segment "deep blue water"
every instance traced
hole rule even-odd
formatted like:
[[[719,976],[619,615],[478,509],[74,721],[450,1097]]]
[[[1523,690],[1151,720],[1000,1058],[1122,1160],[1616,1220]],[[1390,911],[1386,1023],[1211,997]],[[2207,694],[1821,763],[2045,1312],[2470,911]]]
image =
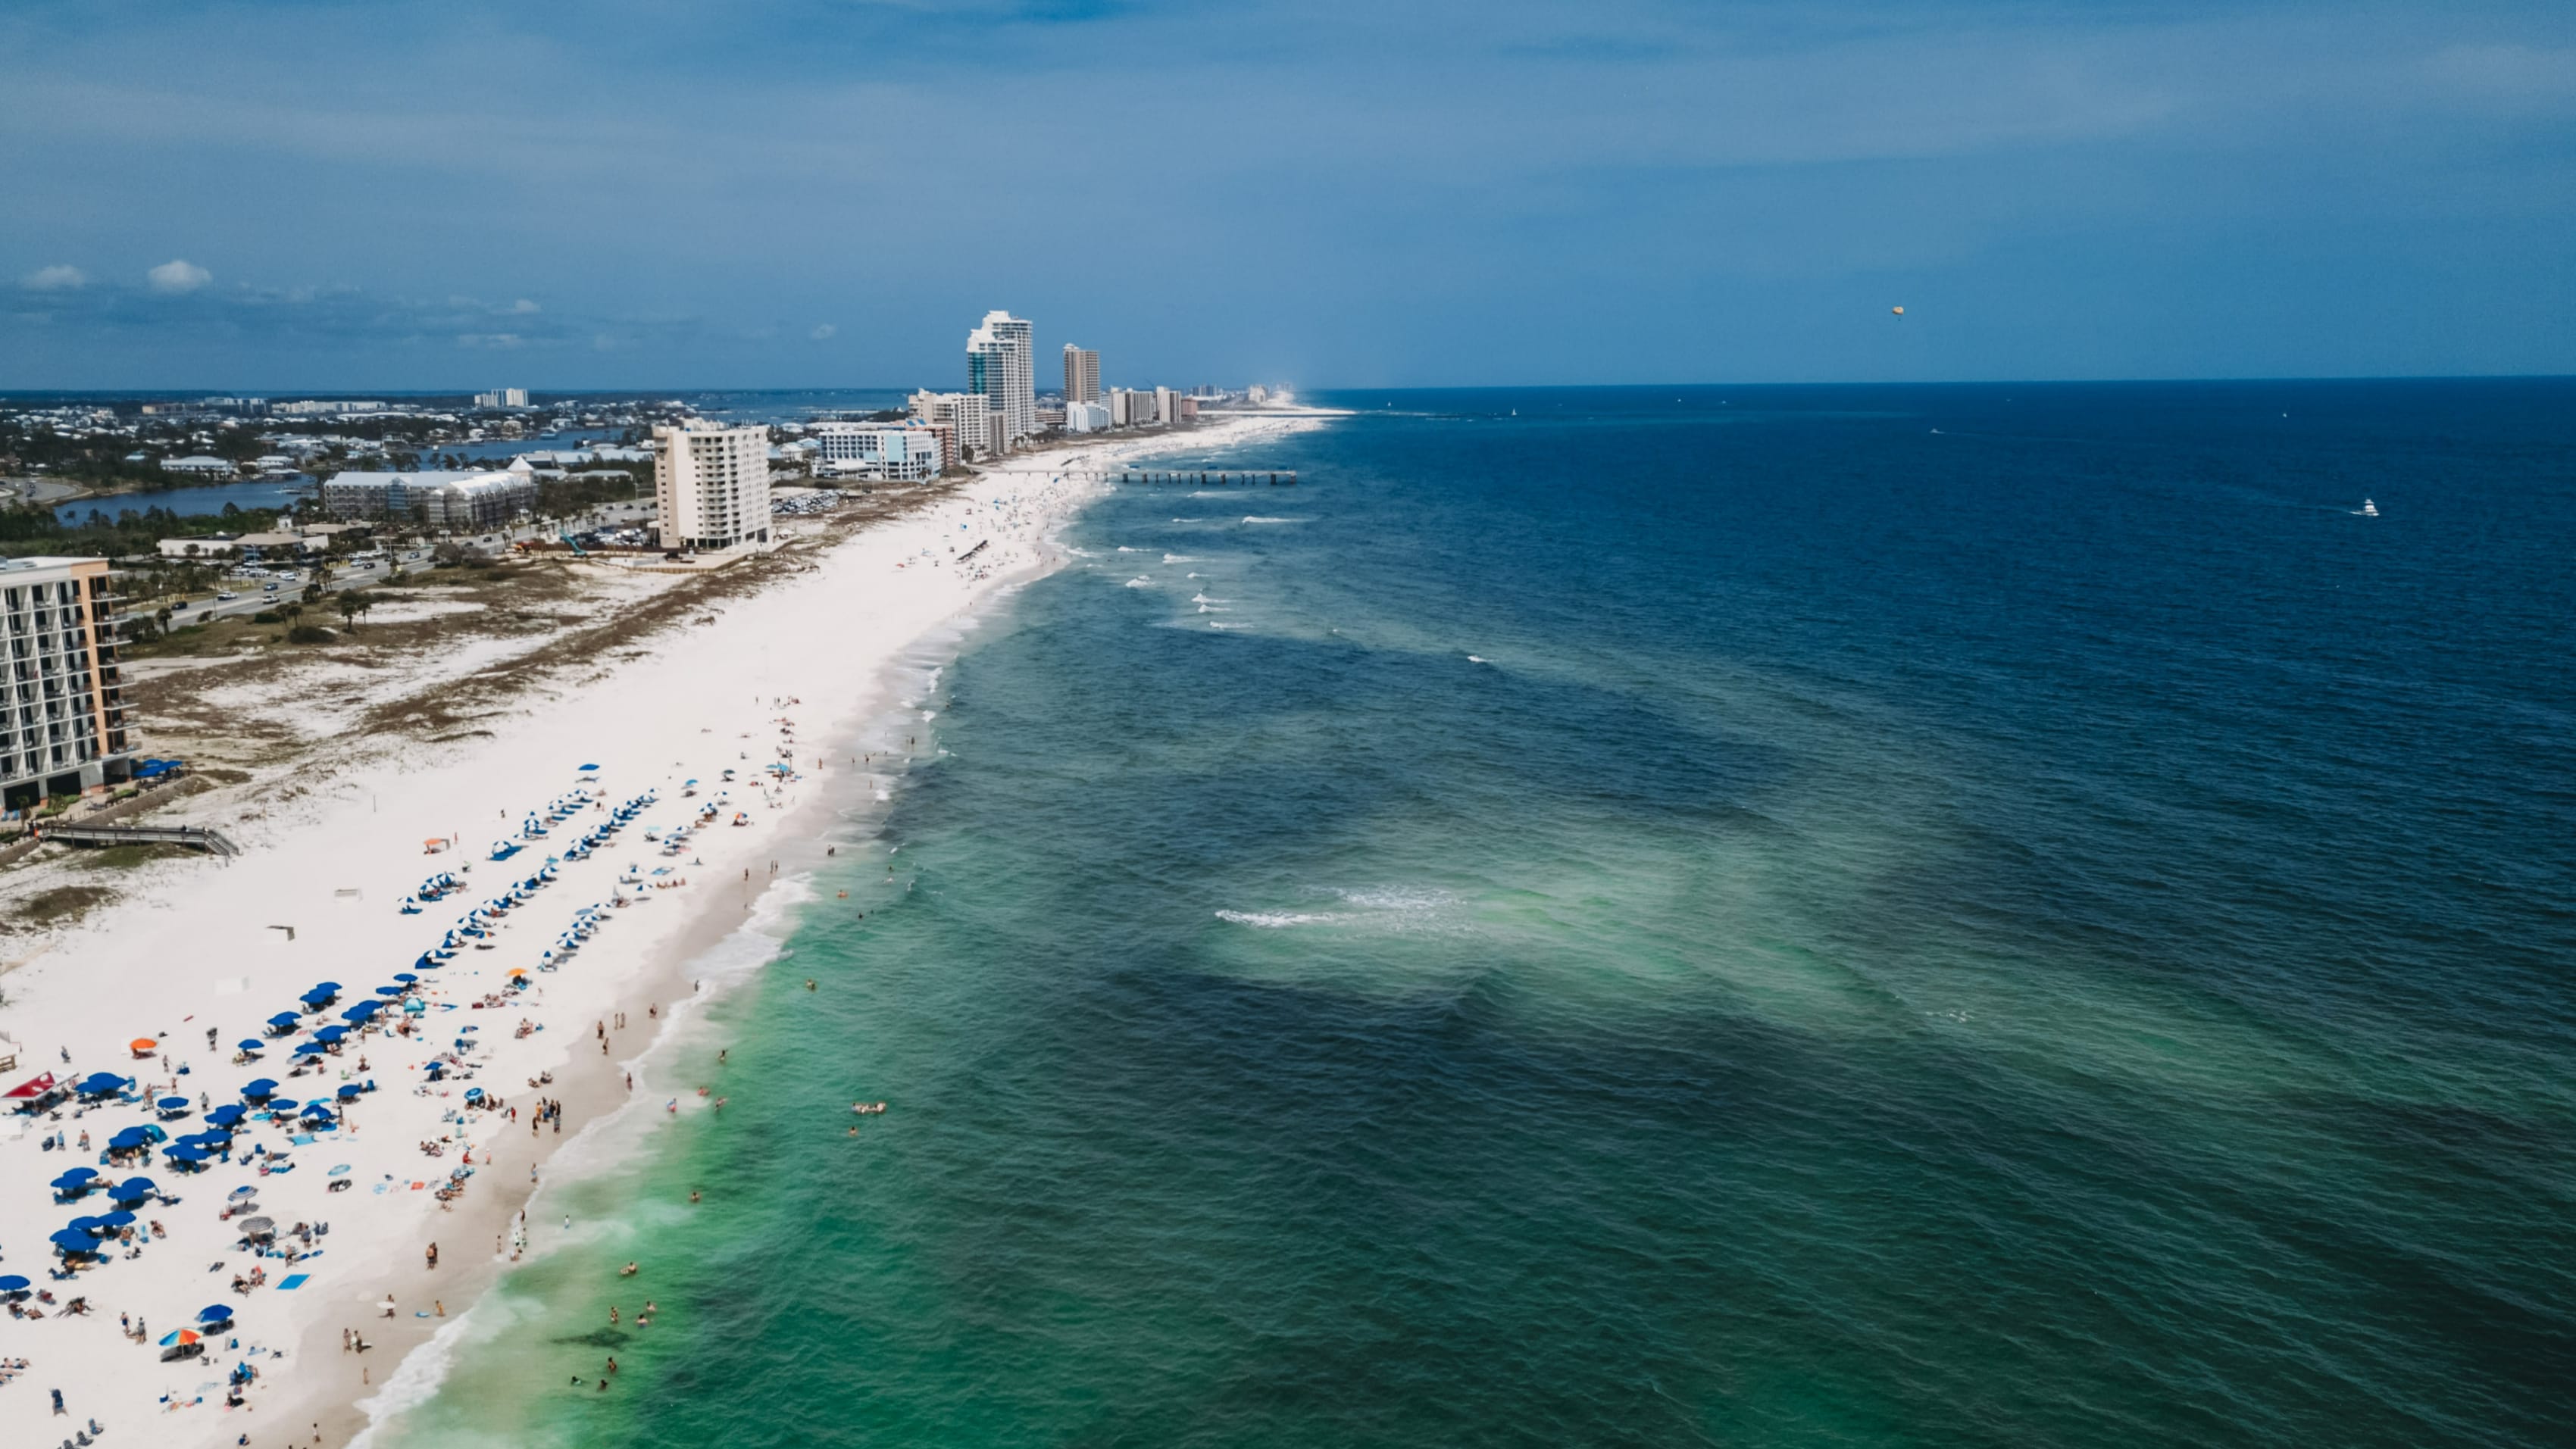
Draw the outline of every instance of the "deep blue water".
[[[415,1441],[620,1445],[969,1444],[2516,1445],[2566,1441],[2576,1349],[2576,674],[2576,383],[2534,382],[1413,392],[1332,397],[1362,415],[1216,463],[1298,468],[1297,490],[1123,489],[1076,528],[1085,564],[1036,585],[943,675],[935,744],[794,932],[794,963],[726,1007],[733,1106],[594,1198],[635,1234],[600,1252],[658,1265],[659,1337],[624,1336],[613,1403],[553,1387],[595,1368],[608,1263],[566,1252],[513,1279],[522,1314],[411,1427]],[[845,1143],[851,1097],[895,1104]]]

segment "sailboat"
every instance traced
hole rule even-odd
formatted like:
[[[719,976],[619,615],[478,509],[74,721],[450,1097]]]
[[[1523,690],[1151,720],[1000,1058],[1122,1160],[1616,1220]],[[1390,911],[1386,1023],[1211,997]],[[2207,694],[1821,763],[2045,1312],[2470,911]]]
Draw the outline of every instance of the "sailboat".
[[[2366,498],[2361,509],[2354,511],[2355,516],[2374,517],[2380,516],[2379,511],[2376,507],[2374,502]]]

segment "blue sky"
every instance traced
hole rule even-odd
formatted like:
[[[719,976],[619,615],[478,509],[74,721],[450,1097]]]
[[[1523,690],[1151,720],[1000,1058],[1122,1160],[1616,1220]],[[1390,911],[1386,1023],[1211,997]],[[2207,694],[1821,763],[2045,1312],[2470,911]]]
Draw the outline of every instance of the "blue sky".
[[[1113,383],[1291,380],[1308,386],[2576,372],[2576,4],[2558,3],[1919,4],[1277,0],[1267,3],[698,3],[10,1],[0,30],[0,387],[323,389],[956,385],[966,330],[994,305],[1035,319],[1042,354],[1069,340],[1100,348]]]

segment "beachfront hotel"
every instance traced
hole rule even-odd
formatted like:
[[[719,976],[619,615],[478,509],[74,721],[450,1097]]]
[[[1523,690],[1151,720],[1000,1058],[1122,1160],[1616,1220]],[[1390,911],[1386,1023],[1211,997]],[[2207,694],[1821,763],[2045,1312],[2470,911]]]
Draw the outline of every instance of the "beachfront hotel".
[[[1008,449],[1007,417],[989,397],[979,393],[937,393],[919,389],[908,400],[909,412],[927,425],[948,430],[955,450],[946,461],[951,464],[994,456]]]
[[[351,471],[339,473],[321,485],[321,500],[333,519],[410,521],[451,532],[479,531],[499,526],[537,505],[538,489],[531,475],[494,470],[472,471],[429,470],[406,472]]]
[[[1069,343],[1063,347],[1063,397],[1068,404],[1098,402],[1101,398],[1099,355],[1096,350],[1079,348]]]
[[[826,476],[858,476],[896,481],[921,481],[938,476],[945,465],[946,442],[929,426],[826,422],[815,425],[811,432],[817,473]]]
[[[132,763],[125,724],[106,560],[94,558],[37,557],[0,560],[0,651],[5,653],[7,673],[0,681],[0,804],[11,810],[24,810],[50,797],[80,794],[130,777]]]
[[[660,544],[667,549],[721,550],[769,541],[771,517],[768,428],[758,425],[729,428],[705,419],[692,419],[679,426],[657,426],[655,478]]]
[[[1012,317],[1006,310],[988,311],[981,324],[971,332],[967,343],[969,391],[989,398],[1004,417],[1005,449],[1037,433],[1034,385],[1033,330],[1029,321]]]

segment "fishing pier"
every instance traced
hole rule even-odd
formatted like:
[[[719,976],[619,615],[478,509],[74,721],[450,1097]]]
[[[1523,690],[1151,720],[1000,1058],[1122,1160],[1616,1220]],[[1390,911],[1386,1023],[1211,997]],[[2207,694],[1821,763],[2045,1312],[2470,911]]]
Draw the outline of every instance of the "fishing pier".
[[[1062,476],[1133,486],[1171,486],[1199,488],[1244,487],[1294,487],[1299,483],[1296,470],[1228,469],[1193,471],[1120,470],[1074,470]]]

